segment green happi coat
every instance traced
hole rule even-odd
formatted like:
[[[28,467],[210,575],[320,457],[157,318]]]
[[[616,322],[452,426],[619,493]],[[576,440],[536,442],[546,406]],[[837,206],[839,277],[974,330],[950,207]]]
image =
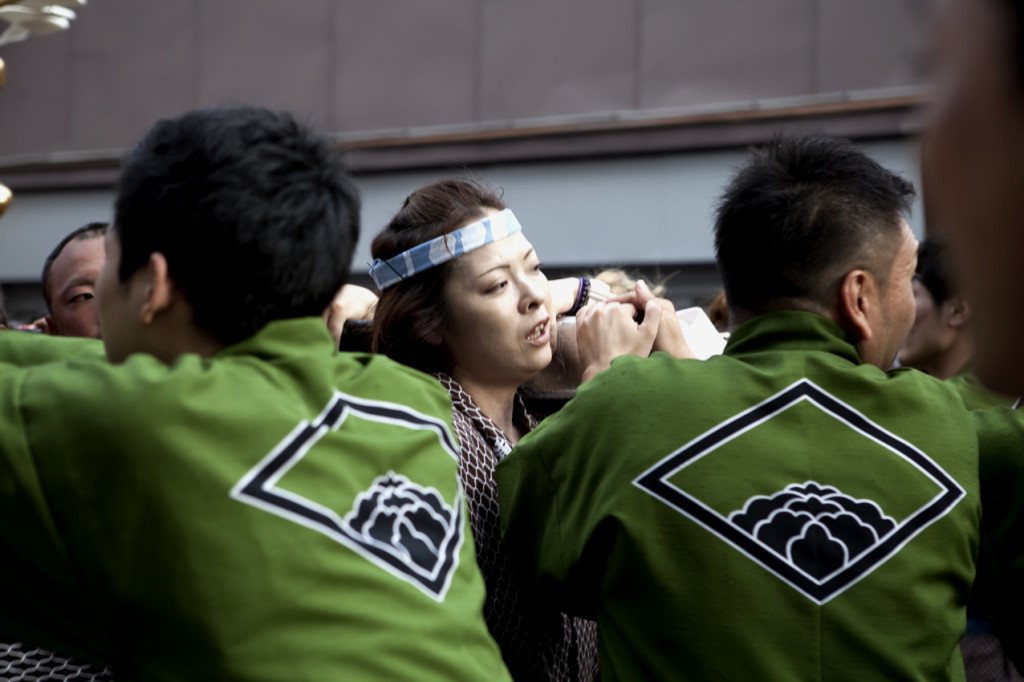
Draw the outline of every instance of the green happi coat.
[[[135,355],[117,367],[100,360],[59,360],[100,354],[98,343],[0,331],[0,441],[0,583],[4,590],[0,637],[40,646],[74,658],[112,664],[116,680],[234,680],[279,682],[285,680],[500,680],[509,679],[481,615],[484,594],[458,482],[448,394],[432,379],[378,356],[337,354],[320,319],[282,320],[207,360],[185,355],[169,367],[149,356]]]
[[[531,568],[542,595],[571,611],[597,619],[602,680],[863,682],[867,680],[963,680],[957,644],[966,626],[964,608],[975,573],[980,519],[978,440],[969,413],[952,387],[914,370],[883,371],[860,363],[859,351],[829,319],[812,313],[781,312],[759,316],[735,330],[723,355],[701,362],[656,353],[649,358],[623,357],[585,386],[563,410],[540,424],[498,468],[502,522],[509,553]]]
[[[999,406],[1012,407],[1017,404],[1018,398],[995,393],[984,387],[969,368],[963,370],[955,376],[949,378],[945,381],[954,388],[960,395],[965,405],[969,410],[990,408]]]

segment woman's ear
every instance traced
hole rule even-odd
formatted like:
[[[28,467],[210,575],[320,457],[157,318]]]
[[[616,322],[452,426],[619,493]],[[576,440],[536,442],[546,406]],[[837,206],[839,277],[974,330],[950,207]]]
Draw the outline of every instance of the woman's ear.
[[[439,346],[443,344],[443,338],[441,334],[440,330],[435,328],[428,332],[425,337],[425,341],[430,345]]]
[[[870,340],[875,333],[874,322],[878,314],[879,299],[877,282],[869,272],[856,268],[845,275],[839,287],[837,315],[837,321],[846,332],[852,335],[858,343]]]
[[[417,316],[416,324],[413,325],[414,333],[423,341],[432,346],[441,346],[444,342],[443,332],[444,328],[444,322],[438,319],[438,312],[436,308],[429,311],[429,316],[424,311],[420,311]]]

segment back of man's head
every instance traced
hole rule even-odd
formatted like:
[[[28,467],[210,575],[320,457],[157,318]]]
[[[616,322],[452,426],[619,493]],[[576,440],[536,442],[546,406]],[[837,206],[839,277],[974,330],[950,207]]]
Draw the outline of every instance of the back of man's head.
[[[157,123],[124,161],[115,208],[114,232],[120,246],[119,280],[126,281],[157,252],[166,258],[169,275],[194,309],[195,325],[227,345],[250,337],[271,320],[320,315],[347,279],[359,228],[359,194],[324,139],[297,123],[290,115],[249,107],[199,110]]]
[[[912,184],[878,164],[850,142],[832,137],[779,137],[752,153],[747,163],[734,175],[719,202],[715,222],[716,253],[730,310],[743,312],[742,317],[785,308],[831,310],[842,277],[853,268],[868,270],[884,286],[903,232],[901,215],[909,211],[914,192]]]
[[[959,287],[955,282],[952,271],[945,237],[940,234],[933,233],[928,235],[921,244],[918,251],[918,259],[916,271],[916,278],[928,291],[936,304],[941,304],[954,295],[960,293]]]

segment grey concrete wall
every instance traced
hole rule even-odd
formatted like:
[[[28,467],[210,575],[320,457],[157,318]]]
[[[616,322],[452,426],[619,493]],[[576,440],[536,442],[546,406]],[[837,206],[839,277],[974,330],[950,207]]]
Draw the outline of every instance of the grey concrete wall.
[[[710,228],[714,204],[732,169],[742,162],[745,154],[740,149],[692,154],[540,164],[513,164],[465,169],[504,190],[504,195],[546,265],[571,266],[708,263],[714,259]],[[87,222],[111,219],[113,190],[31,192],[18,195],[0,226],[0,282],[36,281],[45,255],[66,233]],[[356,253],[354,271],[366,271],[370,241],[398,209],[404,197],[419,186],[453,174],[445,169],[410,173],[372,175],[356,177],[363,199],[363,229]],[[919,184],[918,149],[914,140],[864,142],[861,146],[883,164]],[[918,204],[910,221],[917,234],[923,234],[923,215]]]

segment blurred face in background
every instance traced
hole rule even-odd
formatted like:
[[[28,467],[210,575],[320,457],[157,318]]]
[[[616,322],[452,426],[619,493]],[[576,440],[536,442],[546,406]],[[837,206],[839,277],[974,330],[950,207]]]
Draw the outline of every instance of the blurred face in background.
[[[899,353],[900,366],[911,367],[935,374],[934,368],[941,365],[944,358],[956,343],[962,328],[961,320],[965,315],[958,307],[958,300],[952,297],[940,303],[935,298],[926,286],[916,279],[914,283],[915,311],[915,321]],[[937,378],[947,378],[952,375],[941,376]]]
[[[46,331],[52,335],[100,338],[100,331],[95,302],[95,285],[105,261],[104,241],[101,234],[70,241],[53,262],[49,275],[50,314],[46,318]]]
[[[1016,19],[1005,0],[949,0],[943,3],[934,27],[938,77],[937,96],[923,148],[924,195],[930,223],[950,234],[953,258],[960,267],[960,278],[972,307],[977,350],[973,366],[980,379],[994,389],[1015,394],[1024,389],[1024,358],[1019,349],[1024,332],[1024,210],[1024,88],[1018,68],[1014,32]]]

